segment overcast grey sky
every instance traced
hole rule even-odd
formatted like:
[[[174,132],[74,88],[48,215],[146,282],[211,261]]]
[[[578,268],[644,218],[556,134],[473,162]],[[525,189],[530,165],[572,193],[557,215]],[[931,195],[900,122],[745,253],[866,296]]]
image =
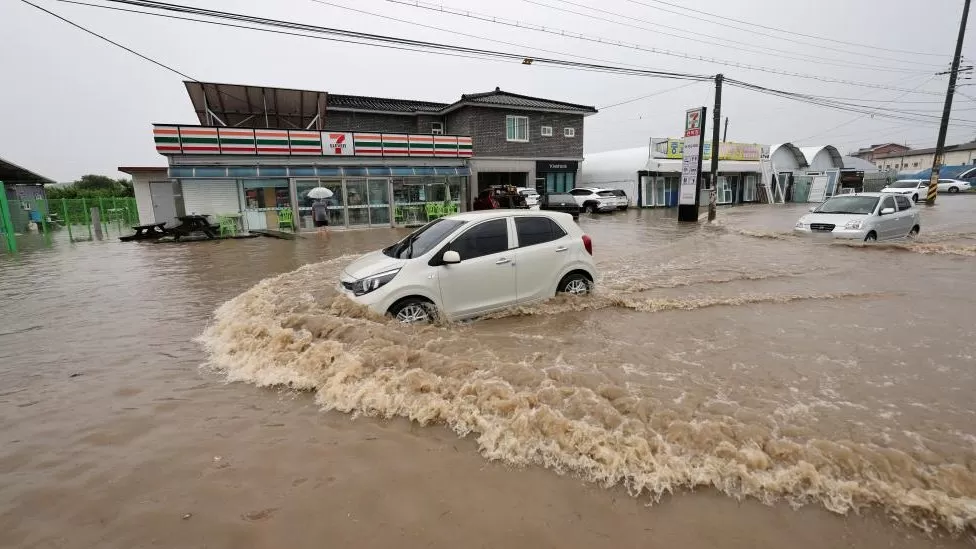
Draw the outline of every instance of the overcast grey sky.
[[[31,1],[200,80],[321,90],[330,92],[451,102],[464,93],[486,92],[498,86],[508,91],[603,107],[639,96],[664,92],[646,99],[607,109],[587,119],[585,131],[586,152],[642,145],[650,137],[679,135],[685,108],[713,103],[713,86],[701,82],[677,89],[683,82],[409,52],[263,33],[119,12],[49,0]],[[932,74],[949,67],[963,0],[938,0],[923,4],[907,0],[821,0],[815,3],[766,0],[497,0],[492,2],[436,1],[444,6],[659,49],[794,72],[944,94],[947,79]],[[54,179],[66,182],[86,173],[114,174],[119,165],[166,165],[154,150],[150,123],[197,123],[181,78],[16,0],[1,0],[0,11],[4,32],[0,61],[5,78],[0,87],[0,156]],[[941,114],[941,96],[860,87],[782,75],[580,40],[421,9],[384,0],[324,0],[336,6],[305,0],[169,0],[178,3],[332,27],[551,57],[602,59],[609,63],[700,74],[724,73],[728,77],[795,92],[856,99],[872,105]],[[934,146],[938,125],[862,116],[726,87],[722,113],[730,117],[729,140],[764,143],[833,144],[845,152],[866,144],[892,141],[917,146]],[[957,94],[948,142],[968,141],[976,137],[975,101]],[[729,21],[715,24],[681,6],[790,31],[836,39],[832,43],[760,29]],[[430,29],[352,11],[341,6],[439,27],[455,32]],[[713,38],[676,38],[690,35],[675,27],[742,43],[721,45]],[[887,49],[941,54],[926,56],[894,52]],[[963,53],[976,60],[975,48],[966,45]],[[867,67],[840,67],[826,63],[863,64]],[[976,97],[976,87],[963,87],[961,92]],[[877,49],[852,46],[842,42],[874,45]],[[107,6],[105,0],[84,0]]]

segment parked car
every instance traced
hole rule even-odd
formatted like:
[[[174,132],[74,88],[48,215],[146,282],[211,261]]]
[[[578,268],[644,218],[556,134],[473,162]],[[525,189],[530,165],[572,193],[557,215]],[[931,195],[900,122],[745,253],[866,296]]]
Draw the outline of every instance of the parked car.
[[[531,303],[553,297],[556,293],[587,294],[592,290],[596,275],[592,254],[592,241],[566,213],[532,210],[486,210],[452,215],[432,221],[392,246],[365,255],[343,269],[339,278],[339,289],[352,300],[405,323],[424,323],[439,318],[457,320],[475,317],[511,306]]]
[[[882,189],[881,192],[902,194],[908,196],[916,203],[921,199],[926,198],[929,180],[921,179],[907,179],[896,181]],[[940,179],[938,185],[938,192],[957,193],[961,191],[968,191],[971,187],[970,183],[964,181],[952,179]]]
[[[801,217],[795,225],[794,232],[801,234],[818,234],[827,235],[837,238],[870,241],[907,237],[916,238],[920,231],[920,215],[917,207],[904,194],[882,193],[859,193],[834,196],[816,207],[811,209],[811,213]]]
[[[524,198],[527,206],[531,208],[538,206],[539,202],[540,194],[534,189],[522,187],[517,188],[517,190]]]
[[[620,204],[619,200],[609,189],[593,188],[574,188],[569,192],[575,199],[580,208],[585,212],[590,213],[613,211],[619,208]]]
[[[572,215],[574,219],[578,219],[581,210],[574,197],[567,193],[549,193],[540,196],[539,207],[542,210],[563,212]]]
[[[630,201],[628,196],[623,190],[617,189],[611,189],[610,192],[612,194],[617,198],[618,202],[618,209],[622,210],[626,210],[629,206]]]

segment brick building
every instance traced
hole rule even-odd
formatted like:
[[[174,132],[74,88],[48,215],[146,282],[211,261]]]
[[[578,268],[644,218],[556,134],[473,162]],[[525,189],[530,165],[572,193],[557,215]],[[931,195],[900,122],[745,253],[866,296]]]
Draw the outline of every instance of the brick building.
[[[882,144],[876,144],[860,149],[855,152],[850,154],[850,156],[862,159],[874,163],[876,158],[883,156],[900,154],[909,151],[909,147],[895,143],[886,143]]]
[[[408,225],[423,222],[439,211],[467,210],[479,190],[494,184],[507,184],[547,191],[563,191],[574,188],[583,154],[583,119],[597,110],[592,107],[500,91],[464,95],[450,103],[332,94],[324,92],[185,81],[200,126],[154,124],[156,150],[168,159],[166,179],[134,185],[144,223],[168,220],[180,213],[241,214],[245,229],[274,228],[290,216],[301,229],[310,226],[312,201],[305,196],[312,187],[328,187],[334,194],[329,204],[330,225],[347,227]],[[164,211],[155,212],[161,202]]]

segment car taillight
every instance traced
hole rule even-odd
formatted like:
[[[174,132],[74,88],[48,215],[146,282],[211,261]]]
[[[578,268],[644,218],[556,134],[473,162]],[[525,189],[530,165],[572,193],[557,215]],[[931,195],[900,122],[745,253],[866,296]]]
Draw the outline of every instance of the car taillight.
[[[585,250],[592,256],[593,255],[592,240],[589,236],[584,234],[582,238]]]

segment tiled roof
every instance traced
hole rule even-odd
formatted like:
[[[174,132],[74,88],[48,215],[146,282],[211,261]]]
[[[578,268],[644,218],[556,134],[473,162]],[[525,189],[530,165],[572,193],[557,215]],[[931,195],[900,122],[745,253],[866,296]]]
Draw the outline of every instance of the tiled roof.
[[[401,112],[405,113],[424,112],[436,113],[449,105],[433,102],[386,98],[346,95],[328,94],[327,99],[327,108],[339,108],[387,112]]]
[[[501,90],[497,87],[494,91],[474,94],[464,94],[458,103],[481,103],[489,105],[494,105],[538,109],[569,110],[575,110],[593,113],[597,112],[594,107],[520,95]]]

